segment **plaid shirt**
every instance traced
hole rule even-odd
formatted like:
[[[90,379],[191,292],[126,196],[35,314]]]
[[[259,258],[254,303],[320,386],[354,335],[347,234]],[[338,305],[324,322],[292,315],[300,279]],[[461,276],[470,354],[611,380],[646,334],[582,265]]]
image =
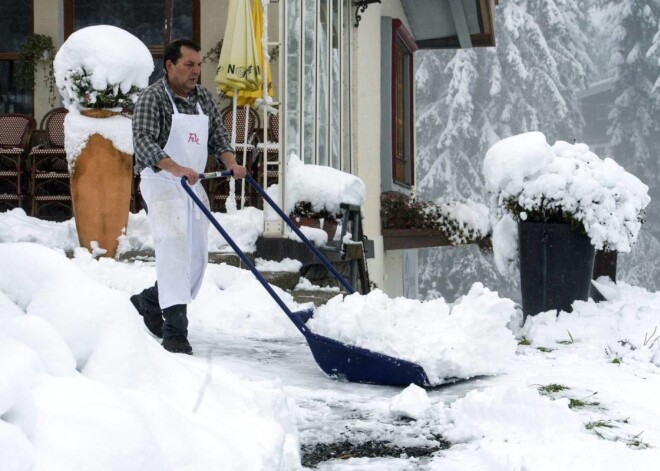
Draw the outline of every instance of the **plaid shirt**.
[[[145,168],[150,167],[156,172],[161,170],[155,164],[167,156],[163,149],[167,142],[171,128],[173,111],[172,104],[167,94],[166,89],[171,93],[179,113],[188,114],[198,114],[197,103],[199,102],[203,111],[209,118],[209,128],[208,151],[222,166],[219,156],[226,151],[233,152],[228,134],[222,123],[220,114],[210,92],[198,84],[187,99],[179,97],[172,91],[164,77],[150,86],[141,93],[135,107],[132,122],[135,163],[134,171],[137,175]]]

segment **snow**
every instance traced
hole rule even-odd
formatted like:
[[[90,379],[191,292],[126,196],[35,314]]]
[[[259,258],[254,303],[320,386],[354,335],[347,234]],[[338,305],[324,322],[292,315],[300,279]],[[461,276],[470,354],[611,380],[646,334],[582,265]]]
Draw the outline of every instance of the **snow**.
[[[548,164],[553,160],[554,155],[543,134],[539,132],[530,132],[504,139],[494,144],[488,151],[484,160],[483,171],[487,189],[493,191],[506,188],[512,194],[522,191],[524,179],[535,176],[545,169]]]
[[[96,259],[71,241],[72,222],[46,224],[16,210],[0,214],[0,452],[6,470],[96,469],[101,470],[201,469],[282,470],[300,469],[300,444],[385,441],[397,446],[433,446],[439,436],[451,442],[451,447],[419,458],[403,455],[325,461],[318,470],[589,469],[654,469],[660,457],[660,411],[656,402],[660,385],[659,294],[602,278],[596,283],[607,302],[575,302],[572,313],[541,313],[520,327],[517,305],[477,284],[454,304],[388,298],[378,290],[366,295],[337,296],[324,308],[317,308],[313,322],[348,332],[347,338],[410,349],[437,378],[463,373],[490,375],[426,390],[413,386],[397,388],[345,383],[321,374],[299,333],[248,271],[225,265],[210,264],[199,297],[189,306],[190,336],[196,354],[192,357],[165,352],[145,328],[127,297],[154,283],[155,265],[148,261],[122,262],[106,258]],[[131,235],[134,246],[148,246],[147,231]],[[298,309],[291,296],[275,288],[290,308]],[[545,392],[543,388],[553,384],[565,387],[557,392]],[[293,268],[295,261],[285,261],[280,268]],[[568,407],[578,399],[586,403],[580,407]],[[136,229],[144,214],[133,216]],[[63,255],[73,247],[73,259]],[[415,342],[423,346],[414,353]]]
[[[288,258],[284,258],[284,259],[280,261],[266,260],[259,258],[255,259],[255,268],[260,271],[283,272],[297,272],[301,269],[302,265],[300,261]]]
[[[511,300],[501,298],[477,282],[462,299],[450,306],[441,298],[429,301],[411,300],[403,297],[392,299],[377,289],[366,295],[353,294],[345,297],[337,296],[316,310],[314,317],[307,324],[313,332],[353,345],[413,362],[422,366],[432,384],[438,385],[454,378],[469,378],[481,375],[495,374],[503,371],[515,353],[516,342],[507,324],[520,314]]]
[[[483,204],[471,201],[463,202],[448,202],[444,198],[436,200],[443,214],[447,214],[448,218],[456,221],[460,227],[465,228],[475,234],[475,237],[485,237],[491,232],[491,228],[489,218],[489,210],[487,206]]]
[[[153,60],[147,47],[136,37],[121,28],[107,25],[97,25],[80,29],[71,34],[59,49],[54,60],[54,68],[56,84],[69,108],[77,108],[76,97],[75,93],[67,82],[67,77],[70,72],[80,68],[84,69],[90,76],[92,87],[96,90],[103,91],[110,85],[119,87],[126,95],[133,86],[143,89],[148,86],[148,81],[154,66]]]
[[[57,470],[62,469],[211,469],[222,462],[224,469],[289,469],[298,459],[294,448],[284,446],[289,440],[297,441],[281,390],[277,384],[253,384],[220,367],[214,367],[212,378],[205,362],[167,354],[144,330],[125,292],[110,287],[90,277],[84,270],[88,264],[104,264],[84,257],[69,260],[61,253],[33,243],[2,243],[0,249],[4,269],[0,277],[3,304],[13,303],[12,314],[3,317],[0,372],[5,379],[0,394],[0,410],[5,428],[13,424],[12,441],[19,444],[21,435],[32,448],[29,458],[14,452],[15,462],[33,463],[35,469]],[[4,444],[2,454],[10,452]]]
[[[411,418],[416,420],[423,419],[426,415],[431,406],[431,402],[425,390],[417,385],[411,384],[391,400],[389,405],[389,409],[392,414],[398,416]]]
[[[491,238],[495,264],[499,272],[511,276],[517,271],[518,265],[518,253],[519,249],[518,242],[518,231],[517,224],[511,216],[506,213],[497,223],[493,229],[492,237]]]
[[[49,221],[28,217],[22,209],[18,208],[0,214],[0,239],[4,242],[35,242],[53,248],[61,249],[65,251],[72,251],[79,247],[74,219],[62,222]],[[253,207],[247,207],[233,214],[219,213],[212,213],[216,219],[228,232],[232,238],[244,252],[254,252],[257,238],[263,233],[263,211]],[[153,240],[147,218],[146,212],[143,210],[138,213],[129,213],[129,220],[126,233],[119,237],[118,257],[130,251],[153,251]],[[209,226],[209,251],[214,252],[232,252],[230,246],[213,226]]]
[[[362,206],[366,200],[366,187],[363,181],[354,175],[325,166],[308,164],[304,163],[294,154],[290,154],[287,161],[287,195],[285,213],[289,215],[298,201],[308,201],[312,203],[313,209],[317,211],[325,209],[332,214],[340,214],[340,203]]]
[[[76,108],[71,108],[65,119],[64,123],[65,141],[65,148],[69,165],[69,172],[72,173],[75,167],[75,161],[84,148],[91,135],[98,134],[112,142],[115,148],[121,152],[132,155],[134,153],[132,136],[131,121],[129,118],[119,115],[101,119],[87,117],[80,114]]]
[[[322,246],[327,244],[328,240],[328,234],[323,229],[319,228],[312,227],[306,226],[300,226],[299,229],[306,238],[316,246]],[[288,233],[288,238],[297,242],[302,243],[302,239],[294,232],[292,231]]]
[[[119,151],[133,155],[131,120],[120,115],[102,119],[85,117],[80,115],[81,106],[71,83],[71,74],[85,72],[89,77],[92,89],[98,91],[105,91],[108,86],[116,86],[127,96],[132,87],[145,89],[154,67],[153,60],[147,47],[136,37],[121,28],[107,25],[97,25],[78,30],[69,36],[59,49],[53,62],[56,84],[69,111],[65,119],[65,146],[70,174],[75,169],[75,162],[91,135],[98,134],[111,141]],[[95,93],[91,91],[90,98]]]

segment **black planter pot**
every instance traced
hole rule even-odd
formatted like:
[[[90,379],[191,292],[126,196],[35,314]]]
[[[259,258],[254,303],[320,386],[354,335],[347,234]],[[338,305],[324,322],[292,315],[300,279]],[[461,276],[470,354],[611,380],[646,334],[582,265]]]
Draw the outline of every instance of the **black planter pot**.
[[[524,318],[549,310],[571,311],[571,304],[576,300],[587,300],[589,296],[593,269],[595,250],[587,235],[572,230],[570,224],[518,222],[522,301]]]

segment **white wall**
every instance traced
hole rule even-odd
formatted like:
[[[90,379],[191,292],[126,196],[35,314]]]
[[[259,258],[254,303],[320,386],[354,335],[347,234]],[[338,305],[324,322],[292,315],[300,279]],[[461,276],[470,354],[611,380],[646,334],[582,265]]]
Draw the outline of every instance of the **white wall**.
[[[63,42],[63,5],[62,0],[34,0],[34,33],[49,35],[53,40],[56,52]],[[48,100],[49,96],[49,92],[44,82],[44,66],[40,65],[35,75],[36,83],[34,97],[34,116],[38,126],[42,117],[52,108]],[[59,94],[55,89],[56,98],[54,107],[61,106],[61,102]]]
[[[384,0],[382,6],[381,16],[389,16],[401,20],[409,31],[411,31],[411,29],[406,16],[402,5],[399,0]],[[369,11],[367,9],[367,14]]]
[[[353,48],[353,100],[353,173],[365,182],[367,189],[367,199],[363,210],[364,216],[363,225],[365,234],[374,241],[375,251],[375,259],[368,260],[370,279],[380,287],[384,287],[384,255],[380,221],[380,191],[381,187],[380,174],[380,102],[381,98],[380,67],[381,62],[380,47],[380,18],[381,5],[372,3],[366,12],[362,13],[362,19],[358,27],[353,28],[354,39]]]
[[[200,32],[201,38],[200,43],[202,56],[206,55],[223,37],[227,18],[228,2],[205,0],[200,1]],[[216,88],[215,80],[217,63],[212,63],[209,60],[202,65],[202,69],[201,84],[213,92],[215,92]]]
[[[381,15],[401,19],[408,28],[408,23],[400,0],[384,0],[382,4],[370,4],[365,12],[361,13],[362,18],[358,27],[354,29],[353,68],[357,78],[354,83],[353,98],[353,146],[354,166],[353,173],[362,178],[367,187],[367,201],[363,210],[366,217],[363,222],[365,234],[374,242],[375,258],[368,261],[370,280],[391,296],[403,296],[403,251],[384,251],[381,232],[380,211],[381,177],[380,121],[381,103],[381,62],[380,39]]]

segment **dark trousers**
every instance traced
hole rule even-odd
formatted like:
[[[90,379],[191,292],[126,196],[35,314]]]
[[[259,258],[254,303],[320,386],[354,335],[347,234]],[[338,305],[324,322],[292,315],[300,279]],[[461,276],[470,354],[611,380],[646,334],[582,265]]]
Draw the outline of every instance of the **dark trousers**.
[[[156,281],[154,286],[143,290],[140,295],[144,304],[150,312],[156,312],[160,311],[164,320],[163,327],[163,338],[169,338],[178,335],[182,335],[187,336],[188,330],[187,305],[185,304],[171,306],[161,310],[158,299],[158,286]]]

